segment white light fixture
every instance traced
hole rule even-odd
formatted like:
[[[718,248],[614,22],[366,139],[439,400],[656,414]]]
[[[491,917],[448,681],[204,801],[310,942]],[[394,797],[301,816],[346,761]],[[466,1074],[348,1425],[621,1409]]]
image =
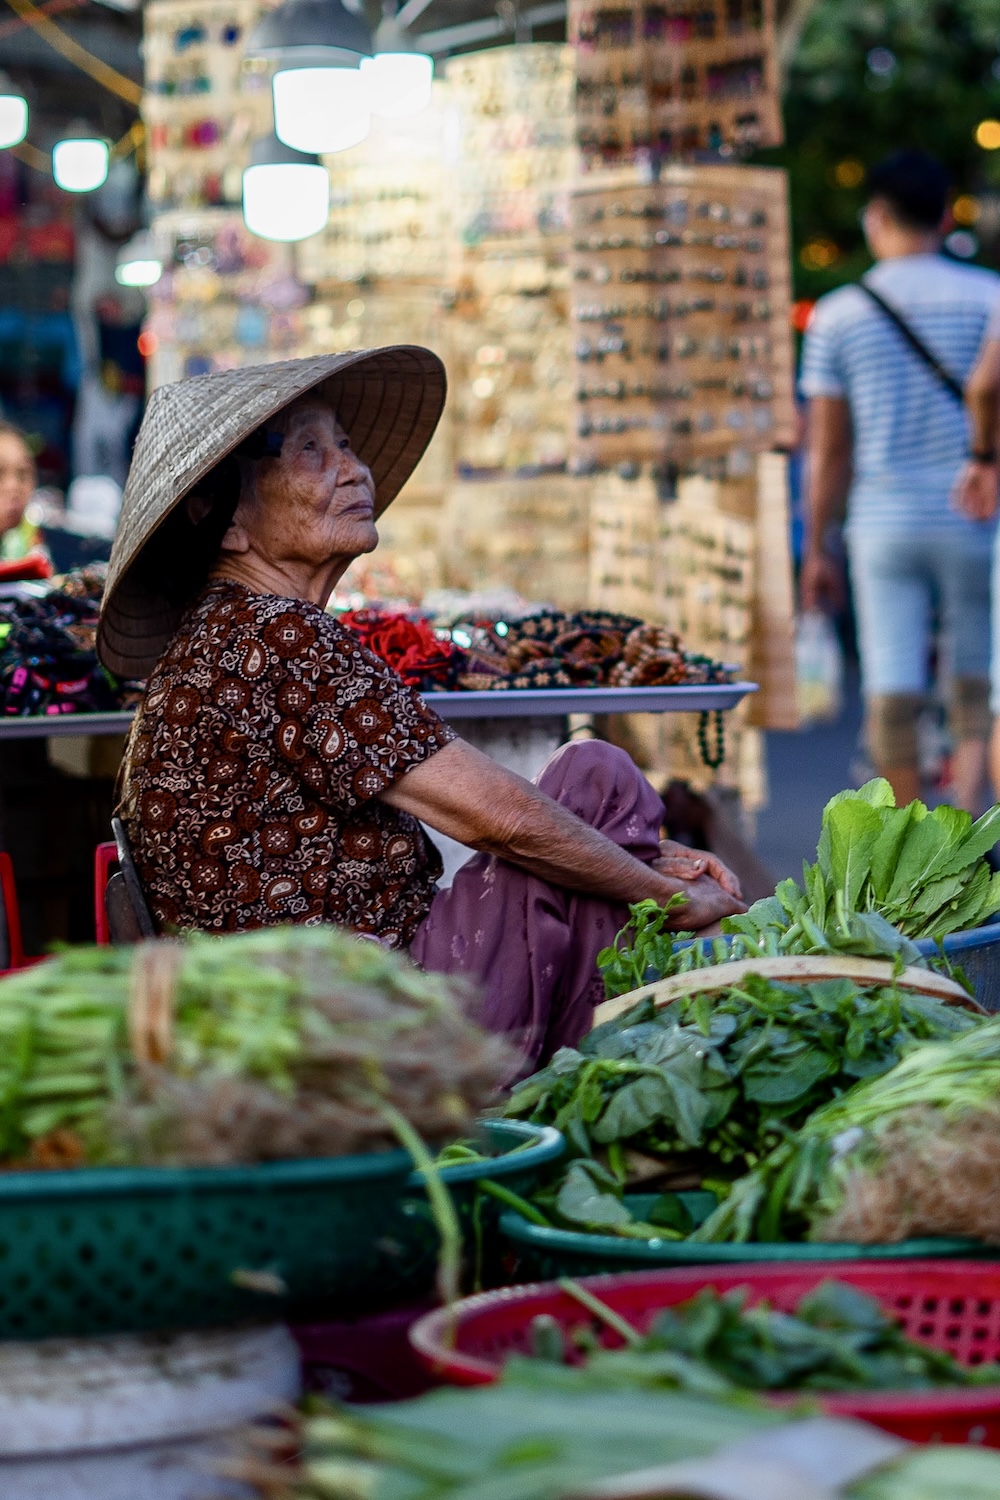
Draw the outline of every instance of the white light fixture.
[[[153,237],[148,230],[140,230],[119,250],[115,272],[115,279],[122,287],[145,288],[156,284],[162,276],[162,261]]]
[[[373,114],[389,118],[404,118],[421,112],[430,103],[434,61],[430,56],[415,50],[411,36],[395,15],[388,13],[392,0],[384,0],[384,15],[375,35],[375,57],[361,61],[361,74],[367,89],[369,105]]]
[[[109,148],[107,142],[95,136],[81,122],[70,126],[65,137],[56,143],[52,151],[52,173],[56,184],[65,191],[77,193],[91,192],[100,187],[107,179],[109,166]]]
[[[0,71],[0,149],[5,149],[20,143],[26,136],[28,124],[28,107],[26,99],[18,93],[9,77]]]
[[[285,242],[299,241],[317,233],[325,227],[329,216],[329,176],[315,157],[295,151],[273,136],[256,141],[252,149],[251,164],[243,173],[243,216],[248,230],[262,238]]]
[[[330,153],[348,149],[362,142],[370,133],[371,117],[364,77],[357,66],[286,68],[275,73],[272,83],[275,133],[279,140],[299,151],[309,153]]]
[[[362,77],[367,86],[369,103],[372,113],[386,118],[405,118],[421,112],[430,103],[433,72],[433,62],[430,56],[416,52],[378,52],[374,58],[363,60],[361,67]]]

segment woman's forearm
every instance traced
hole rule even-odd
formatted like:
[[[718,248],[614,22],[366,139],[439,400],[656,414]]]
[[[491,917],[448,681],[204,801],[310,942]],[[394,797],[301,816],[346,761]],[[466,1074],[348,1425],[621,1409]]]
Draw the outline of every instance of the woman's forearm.
[[[681,882],[640,861],[528,782],[458,739],[403,777],[383,795],[383,800],[419,818],[434,829],[476,849],[503,858],[542,879],[571,890],[628,903],[650,898],[665,904],[674,893],[686,893],[699,882]],[[737,901],[726,909],[743,910]]]

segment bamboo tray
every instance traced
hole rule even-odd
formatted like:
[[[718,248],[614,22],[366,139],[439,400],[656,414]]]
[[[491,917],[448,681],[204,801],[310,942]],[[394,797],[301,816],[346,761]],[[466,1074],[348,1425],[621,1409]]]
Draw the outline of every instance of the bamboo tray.
[[[828,979],[846,978],[860,985],[896,984],[899,988],[926,995],[983,1014],[987,1013],[957,982],[933,971],[915,967],[907,968],[896,976],[889,961],[846,955],[791,955],[770,958],[738,960],[672,976],[603,1002],[594,1011],[594,1027],[613,1020],[642,1001],[652,997],[658,1009],[682,997],[698,993],[717,993],[729,988],[751,975],[789,983],[807,984]]]

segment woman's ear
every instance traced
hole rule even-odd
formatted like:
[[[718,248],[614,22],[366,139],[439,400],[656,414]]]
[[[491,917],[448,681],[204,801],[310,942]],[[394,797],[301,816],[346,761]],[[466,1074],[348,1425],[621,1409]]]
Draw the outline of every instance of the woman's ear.
[[[224,552],[244,554],[250,551],[250,537],[237,512],[221,541],[220,548]]]
[[[185,502],[185,506],[188,518],[195,526],[200,525],[212,509],[213,502],[210,496],[196,491],[189,494]]]

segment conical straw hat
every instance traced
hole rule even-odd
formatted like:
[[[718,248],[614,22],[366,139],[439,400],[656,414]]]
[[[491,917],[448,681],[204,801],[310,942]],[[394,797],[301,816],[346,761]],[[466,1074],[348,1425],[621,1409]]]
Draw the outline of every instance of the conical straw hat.
[[[201,479],[263,423],[302,394],[322,386],[358,456],[370,467],[375,484],[375,515],[382,513],[409,477],[430,441],[444,406],[446,382],[443,364],[434,353],[417,345],[392,347],[282,362],[196,377],[158,388],[150,398],[135,447],[114,544],[98,630],[97,649],[104,666],[121,677],[135,679],[148,676],[180,621],[184,606],[172,603],[148,585],[149,568],[133,566],[147,547],[155,549],[155,530]]]

